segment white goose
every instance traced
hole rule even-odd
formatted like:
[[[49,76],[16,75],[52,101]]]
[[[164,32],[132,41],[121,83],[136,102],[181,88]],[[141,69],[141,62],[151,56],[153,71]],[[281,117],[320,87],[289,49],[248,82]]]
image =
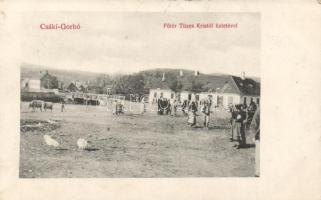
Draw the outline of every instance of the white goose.
[[[77,140],[77,145],[79,149],[86,149],[88,145],[88,143],[85,139],[81,138]]]
[[[50,146],[58,147],[59,145],[59,144],[56,140],[52,139],[49,135],[44,135],[44,139],[46,144]]]

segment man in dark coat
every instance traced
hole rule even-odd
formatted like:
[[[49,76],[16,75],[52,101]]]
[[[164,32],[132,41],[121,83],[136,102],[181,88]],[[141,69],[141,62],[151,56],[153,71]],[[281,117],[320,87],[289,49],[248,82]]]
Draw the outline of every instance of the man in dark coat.
[[[235,126],[236,120],[237,111],[235,107],[235,105],[232,105],[230,109],[231,115],[230,124],[231,122],[231,139],[229,139],[233,142],[234,140],[234,134],[236,134]],[[236,139],[237,137],[237,135],[235,135]]]
[[[163,114],[163,106],[162,108],[163,104],[163,100],[161,97],[160,100],[159,98],[157,102],[158,104],[158,114],[161,115]]]
[[[245,124],[247,119],[247,115],[245,110],[244,105],[238,105],[237,108],[238,110],[236,115],[236,119],[235,126],[238,137],[238,142],[239,142],[238,148],[242,148],[246,146],[246,141],[245,128]],[[239,137],[240,135],[241,137],[240,139]]]
[[[250,127],[252,132],[254,132],[255,136],[255,148],[256,146],[255,153],[255,176],[258,177],[260,176],[260,108],[257,108],[257,109],[253,117],[253,119]]]
[[[182,111],[184,115],[187,115],[186,110],[186,109],[188,105],[187,100],[184,100],[182,104]]]

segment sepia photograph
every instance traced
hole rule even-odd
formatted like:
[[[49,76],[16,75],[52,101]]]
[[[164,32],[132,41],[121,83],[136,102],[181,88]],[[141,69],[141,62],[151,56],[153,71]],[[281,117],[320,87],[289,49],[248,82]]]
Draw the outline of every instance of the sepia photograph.
[[[260,122],[261,88],[260,64],[261,36],[260,13],[217,13],[109,12],[24,12],[22,19],[20,81],[20,145],[19,178],[175,178],[198,177],[260,177],[260,148]]]

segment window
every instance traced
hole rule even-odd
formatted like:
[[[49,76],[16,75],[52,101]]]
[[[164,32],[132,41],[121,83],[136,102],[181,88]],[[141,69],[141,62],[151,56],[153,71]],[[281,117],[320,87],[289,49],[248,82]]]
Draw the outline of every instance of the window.
[[[245,96],[244,99],[243,104],[246,105],[247,105],[247,101]]]
[[[157,92],[154,92],[154,98],[157,98]]]
[[[199,101],[199,95],[196,95],[195,97],[196,101]]]
[[[233,96],[228,96],[228,104],[233,104]]]
[[[171,93],[171,99],[175,98],[174,97],[174,93]]]
[[[160,95],[161,99],[163,96],[163,92],[161,92]]]
[[[224,101],[223,96],[217,96],[217,106],[219,107],[223,106],[223,99]]]
[[[256,100],[257,105],[259,105],[260,101],[260,99],[258,97]]]

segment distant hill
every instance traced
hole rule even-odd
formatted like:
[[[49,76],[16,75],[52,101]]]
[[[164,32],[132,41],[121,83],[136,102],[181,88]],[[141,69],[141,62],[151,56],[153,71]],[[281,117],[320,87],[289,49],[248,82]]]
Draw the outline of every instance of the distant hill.
[[[63,70],[50,68],[43,66],[28,64],[22,64],[21,67],[21,78],[28,78],[39,79],[46,70],[52,75],[56,76],[60,82],[61,81],[66,84],[68,83],[79,80],[80,81],[90,81],[90,82],[94,81],[100,76],[105,75],[101,73],[89,72],[88,72],[73,70]]]
[[[195,71],[191,70],[181,69],[157,68],[138,72],[132,74],[122,75],[123,78],[119,79],[118,75],[113,76],[102,73],[88,72],[73,70],[63,70],[50,68],[43,66],[28,64],[21,64],[21,79],[27,78],[36,79],[40,79],[47,70],[49,74],[57,77],[57,79],[67,85],[72,82],[78,81],[83,82],[89,82],[89,85],[102,87],[111,87],[115,93],[121,93],[128,89],[132,92],[145,92],[149,89],[154,89],[159,88],[177,90],[195,91],[199,92],[204,91],[214,91],[224,86],[230,79],[231,75],[221,73],[211,74],[206,74],[200,73],[195,77]],[[260,79],[256,77],[249,77],[258,82],[260,82]],[[165,77],[163,81],[163,73]]]

